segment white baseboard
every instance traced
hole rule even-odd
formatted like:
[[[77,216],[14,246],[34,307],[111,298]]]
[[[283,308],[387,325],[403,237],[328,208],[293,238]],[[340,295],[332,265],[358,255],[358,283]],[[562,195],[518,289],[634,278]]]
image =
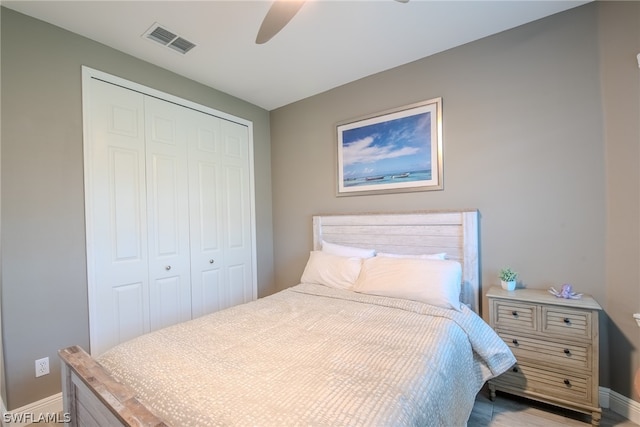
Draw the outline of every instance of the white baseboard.
[[[599,387],[599,402],[600,406],[604,409],[609,409],[610,407],[610,396],[611,390],[608,388],[603,387]]]
[[[63,408],[62,392],[48,397],[8,412],[4,406],[2,408],[2,416],[1,425],[4,427],[23,427],[36,421],[55,416],[54,414],[62,413]]]
[[[640,403],[607,388],[600,387],[600,403],[601,407],[610,409],[612,411],[624,417],[637,424],[640,424]]]

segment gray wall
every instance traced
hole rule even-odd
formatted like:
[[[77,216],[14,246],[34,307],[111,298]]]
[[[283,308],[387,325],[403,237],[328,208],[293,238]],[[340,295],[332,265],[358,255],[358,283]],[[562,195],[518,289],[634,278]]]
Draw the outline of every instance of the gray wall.
[[[274,292],[272,246],[271,168],[269,113],[260,108],[69,32],[4,8],[1,15],[2,133],[1,195],[2,209],[2,316],[8,409],[13,409],[60,392],[60,377],[57,349],[76,344],[89,348],[85,247],[81,90],[81,66],[85,65],[252,121],[254,125],[255,181],[256,188],[259,296]],[[38,378],[34,377],[34,360],[49,355],[52,371],[50,375]]]
[[[602,321],[601,385],[638,400],[629,383],[638,366],[639,336],[631,315],[640,309],[640,288],[638,279],[639,239],[638,119],[640,115],[636,55],[640,50],[639,3],[608,2],[588,4],[343,86],[271,112],[272,161],[276,282],[281,288],[297,284],[312,245],[311,216],[318,213],[393,211],[432,209],[477,208],[480,213],[481,279],[484,288],[497,283],[497,271],[507,264],[519,272],[524,286],[544,289],[570,282],[581,292],[591,293],[607,311]],[[336,197],[335,124],[341,121],[440,96],[443,100],[444,191],[368,196]]]
[[[611,388],[640,402],[640,331],[630,313],[640,312],[640,96],[640,72],[636,57],[640,50],[640,2],[606,2],[599,5],[599,25],[600,67],[602,94],[602,115],[604,119],[603,148],[606,174],[605,186],[607,218],[606,227],[606,277],[604,282],[607,292],[604,304],[610,321],[609,326]],[[635,377],[636,382],[635,389],[633,383]]]

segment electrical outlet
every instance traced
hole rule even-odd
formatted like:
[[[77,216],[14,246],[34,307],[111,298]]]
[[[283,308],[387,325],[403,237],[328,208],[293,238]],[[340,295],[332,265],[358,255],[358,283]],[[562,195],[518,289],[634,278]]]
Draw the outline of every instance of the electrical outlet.
[[[35,361],[35,376],[38,377],[49,374],[50,373],[49,366],[49,359],[50,358],[46,357],[45,358],[39,359]]]

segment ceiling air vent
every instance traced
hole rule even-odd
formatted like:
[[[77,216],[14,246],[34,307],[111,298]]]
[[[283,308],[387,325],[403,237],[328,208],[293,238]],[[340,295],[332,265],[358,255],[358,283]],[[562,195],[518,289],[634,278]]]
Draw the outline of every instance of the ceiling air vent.
[[[178,35],[157,23],[154,23],[143,35],[143,37],[161,44],[178,52],[184,54],[196,46],[195,44]]]

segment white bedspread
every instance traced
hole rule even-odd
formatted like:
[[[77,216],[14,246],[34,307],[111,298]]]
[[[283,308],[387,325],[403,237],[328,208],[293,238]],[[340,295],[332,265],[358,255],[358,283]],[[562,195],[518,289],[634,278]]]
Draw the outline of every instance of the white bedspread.
[[[450,426],[464,426],[473,407],[475,397],[484,382],[508,369],[516,361],[507,346],[477,315],[465,307],[461,313],[411,301],[366,295],[315,285],[302,284],[265,298],[145,335],[110,350],[98,359],[117,379],[133,388],[142,402],[173,426]]]

